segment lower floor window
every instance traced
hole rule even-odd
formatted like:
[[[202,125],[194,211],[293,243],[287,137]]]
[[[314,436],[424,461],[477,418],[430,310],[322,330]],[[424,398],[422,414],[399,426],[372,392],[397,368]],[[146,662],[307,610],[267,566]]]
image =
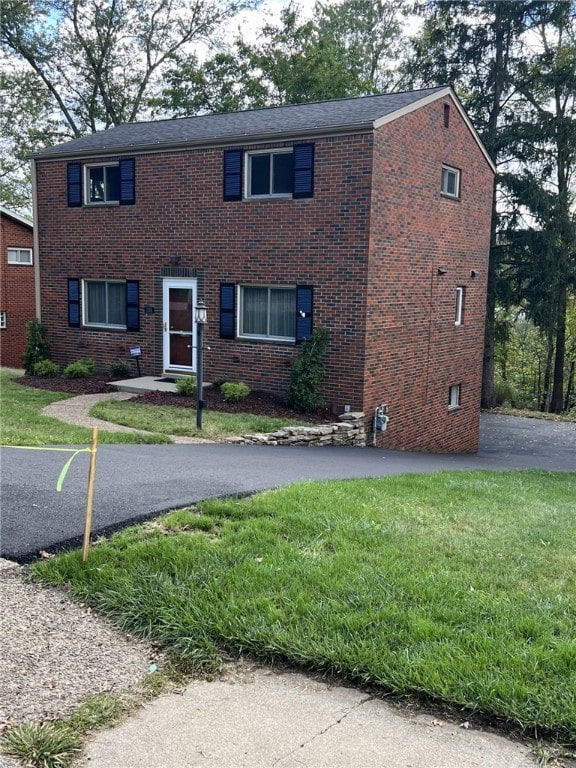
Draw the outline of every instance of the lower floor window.
[[[7,327],[7,323],[6,312],[4,311],[0,311],[0,329],[4,329]]]
[[[126,328],[126,283],[122,281],[107,281],[85,280],[83,284],[84,293],[83,297],[84,317],[84,325],[110,326],[121,328]]]
[[[449,409],[454,409],[460,407],[461,393],[461,386],[460,384],[454,385],[449,388],[449,400],[448,405]]]
[[[295,337],[296,295],[296,289],[288,287],[268,287],[240,286],[239,293],[239,336],[293,341]]]

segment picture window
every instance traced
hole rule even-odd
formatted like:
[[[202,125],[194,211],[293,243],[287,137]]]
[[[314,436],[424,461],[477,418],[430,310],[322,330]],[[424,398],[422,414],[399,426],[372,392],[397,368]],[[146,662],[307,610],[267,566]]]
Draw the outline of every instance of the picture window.
[[[84,280],[83,285],[83,324],[89,326],[108,327],[126,329],[126,283],[121,281]]]
[[[239,336],[247,338],[269,339],[284,341],[295,341],[296,301],[296,289],[291,287],[281,287],[239,286]]]

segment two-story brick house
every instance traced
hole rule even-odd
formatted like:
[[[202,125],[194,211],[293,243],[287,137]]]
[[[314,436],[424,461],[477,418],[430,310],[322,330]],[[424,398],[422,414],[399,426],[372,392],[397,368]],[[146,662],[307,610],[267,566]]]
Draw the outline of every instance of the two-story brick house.
[[[196,333],[193,309],[199,297],[207,304],[205,379],[243,380],[252,388],[285,393],[298,343],[320,325],[327,327],[330,339],[322,394],[335,411],[364,410],[369,427],[378,404],[386,403],[390,419],[387,431],[377,435],[377,444],[393,448],[448,452],[477,450],[485,299],[494,167],[456,97],[448,87],[418,91],[118,126],[41,152],[35,157],[36,209],[39,243],[40,304],[56,362],[92,357],[102,371],[116,358],[128,358],[129,346],[140,345],[142,372],[151,375],[194,372]]]
[[[26,344],[26,323],[36,317],[35,294],[35,276],[33,264],[33,225],[31,221],[4,207],[0,207],[0,366],[21,368]]]

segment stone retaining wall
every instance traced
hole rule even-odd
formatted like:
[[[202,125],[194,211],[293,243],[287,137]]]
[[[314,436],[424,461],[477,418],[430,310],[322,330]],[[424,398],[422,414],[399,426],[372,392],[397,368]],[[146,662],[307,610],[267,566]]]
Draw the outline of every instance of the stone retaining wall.
[[[361,412],[341,414],[338,423],[308,427],[304,426],[294,426],[286,427],[270,433],[246,434],[228,441],[243,444],[283,445],[306,445],[315,446],[336,445],[359,446],[363,447],[367,444],[364,423],[365,414]]]

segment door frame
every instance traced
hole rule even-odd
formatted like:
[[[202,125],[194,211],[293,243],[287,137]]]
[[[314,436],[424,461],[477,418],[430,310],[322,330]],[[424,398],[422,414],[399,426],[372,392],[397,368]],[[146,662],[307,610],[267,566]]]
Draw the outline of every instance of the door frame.
[[[196,356],[195,352],[197,344],[197,329],[194,317],[194,311],[197,301],[197,280],[190,278],[164,278],[162,290],[163,300],[162,323],[163,353],[163,371],[175,371],[183,373],[194,373],[196,370]],[[190,288],[192,292],[192,366],[184,366],[170,365],[170,344],[169,321],[169,288]]]

